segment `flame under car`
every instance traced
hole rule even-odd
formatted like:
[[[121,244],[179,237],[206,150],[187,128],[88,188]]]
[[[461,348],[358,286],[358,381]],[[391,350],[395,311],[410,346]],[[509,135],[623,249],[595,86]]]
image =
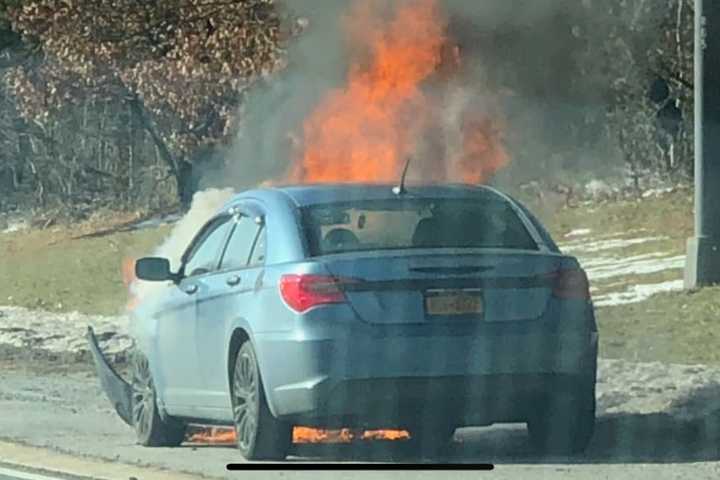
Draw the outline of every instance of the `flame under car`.
[[[536,448],[553,453],[581,452],[593,433],[598,335],[587,277],[576,259],[562,254],[542,225],[522,204],[492,188],[463,185],[410,185],[399,194],[390,185],[350,184],[263,188],[236,195],[194,237],[183,256],[179,270],[172,271],[166,258],[139,259],[135,272],[141,280],[165,283],[133,310],[133,336],[137,345],[129,384],[105,367],[99,349],[93,349],[106,390],[120,412],[129,415],[141,445],[170,446],[183,442],[186,424],[197,423],[234,426],[239,450],[248,459],[282,459],[289,452],[293,426],[407,430],[419,449],[441,449],[457,427],[525,422]]]

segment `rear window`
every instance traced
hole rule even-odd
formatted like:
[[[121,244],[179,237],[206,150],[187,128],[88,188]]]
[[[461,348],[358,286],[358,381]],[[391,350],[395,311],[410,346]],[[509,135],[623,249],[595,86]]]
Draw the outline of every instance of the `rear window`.
[[[405,198],[385,201],[361,201],[313,205],[301,209],[303,228],[311,256],[360,251],[423,248],[500,248],[524,250],[538,250],[537,245],[514,210],[507,202],[452,199],[410,199]]]

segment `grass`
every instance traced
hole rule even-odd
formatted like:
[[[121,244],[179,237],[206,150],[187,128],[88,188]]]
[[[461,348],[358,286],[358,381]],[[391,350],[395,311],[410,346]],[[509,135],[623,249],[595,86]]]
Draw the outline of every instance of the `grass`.
[[[679,269],[670,269],[648,274],[633,274],[614,277],[603,281],[597,281],[593,283],[593,294],[597,296],[612,293],[617,293],[625,291],[628,285],[647,284],[658,284],[670,281],[681,279],[683,275],[683,270]]]
[[[113,219],[106,225],[87,224],[0,235],[0,303],[52,310],[73,311],[96,314],[116,314],[121,311],[127,299],[120,272],[121,261],[128,256],[140,256],[151,252],[170,231],[167,226],[90,238],[72,239],[80,234],[106,227],[120,219]],[[597,315],[601,336],[601,355],[609,358],[682,363],[720,364],[720,355],[717,325],[720,318],[720,288],[711,288],[693,293],[678,292],[658,294],[641,303],[598,308]],[[692,235],[692,199],[689,191],[681,191],[658,198],[590,205],[543,212],[542,208],[534,208],[559,242],[563,242],[568,232],[583,228],[591,229],[595,235],[619,235],[626,238],[651,237],[668,237],[668,239],[604,251],[602,255],[620,255],[624,257],[660,251],[670,256],[683,254],[686,239]],[[596,294],[622,291],[629,285],[655,283],[681,278],[682,270],[674,269],[651,274],[618,276],[595,283]]]
[[[601,357],[688,364],[720,364],[720,352],[717,348],[720,338],[717,326],[720,319],[720,287],[691,292],[659,293],[640,303],[598,308],[596,313],[601,337]],[[619,201],[597,205],[566,208],[553,212],[537,208],[538,214],[558,241],[563,242],[578,240],[564,238],[570,231],[589,228],[595,236],[611,236],[621,238],[665,237],[664,239],[613,249],[603,250],[602,257],[628,257],[661,251],[668,256],[684,255],[687,238],[693,236],[693,200],[691,190],[680,190],[658,198]],[[682,269],[669,269],[661,272],[618,276],[594,282],[595,295],[623,291],[629,285],[660,283],[682,278]]]
[[[73,239],[100,226],[80,225],[73,227],[58,227],[46,230],[31,230],[0,235],[0,304],[14,305],[56,311],[79,311],[85,313],[110,315],[119,313],[128,299],[122,280],[121,265],[124,257],[143,255],[151,252],[169,232],[168,226],[144,230],[116,233],[101,237]]]
[[[708,288],[694,293],[680,292],[657,294],[645,302],[599,309],[597,313],[601,338],[601,356],[608,358],[621,358],[639,361],[657,361],[688,364],[686,363],[720,364],[720,333],[717,327],[720,316],[720,288]]]
[[[603,255],[609,255],[618,254],[624,257],[632,257],[655,252],[667,252],[669,257],[685,253],[687,239],[690,235],[689,233],[688,237],[671,238],[659,240],[653,240],[624,247],[608,249],[603,251]],[[639,237],[652,237],[642,231],[641,233],[635,233],[634,236]]]
[[[693,200],[691,190],[680,190],[661,197],[635,200],[626,200],[554,210],[543,209],[542,206],[537,206],[537,214],[551,232],[559,241],[568,233],[576,229],[588,228],[597,233],[608,234],[616,232],[629,232],[643,229],[640,236],[646,237],[663,236],[683,242],[693,234]]]

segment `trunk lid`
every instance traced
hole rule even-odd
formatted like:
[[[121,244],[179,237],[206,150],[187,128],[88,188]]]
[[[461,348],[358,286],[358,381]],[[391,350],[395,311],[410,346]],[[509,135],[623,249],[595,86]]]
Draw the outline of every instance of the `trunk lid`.
[[[333,276],[357,280],[343,288],[351,306],[363,321],[374,324],[427,323],[441,321],[476,321],[499,322],[537,319],[543,314],[552,291],[552,281],[546,277],[557,270],[562,261],[562,256],[552,254],[511,251],[499,249],[474,253],[446,251],[442,253],[435,252],[375,252],[334,255],[323,258],[324,265]]]

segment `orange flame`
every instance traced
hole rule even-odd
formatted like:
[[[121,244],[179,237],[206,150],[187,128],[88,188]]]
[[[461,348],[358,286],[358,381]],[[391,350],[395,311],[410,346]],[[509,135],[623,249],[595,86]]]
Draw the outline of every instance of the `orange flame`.
[[[234,444],[236,441],[236,432],[232,429],[212,427],[192,433],[188,439],[188,441],[192,443],[213,444]]]
[[[295,427],[293,430],[293,443],[350,443],[353,438],[352,432],[348,429],[332,430],[328,430],[305,427]]]
[[[345,428],[337,430],[330,430],[296,426],[293,430],[293,444],[341,443],[350,443],[356,439],[365,440],[384,440],[388,441],[405,440],[411,437],[408,432],[401,430],[377,430],[354,432],[350,429]],[[237,441],[234,429],[212,427],[201,430],[192,434],[188,440],[192,443],[215,444],[233,444]]]
[[[400,440],[406,440],[410,438],[409,432],[402,430],[372,430],[363,432],[362,438],[365,440]]]
[[[292,182],[334,182],[341,181],[372,182],[397,180],[407,158],[417,155],[420,145],[430,137],[439,138],[443,127],[440,113],[444,96],[435,94],[437,90],[453,88],[450,81],[460,75],[461,54],[458,46],[453,44],[447,34],[448,23],[435,0],[415,0],[403,3],[389,20],[383,20],[377,1],[357,1],[350,17],[349,34],[355,51],[364,51],[364,55],[356,56],[350,68],[346,87],[329,93],[303,124],[304,137],[289,175]],[[425,154],[433,158],[418,159],[423,163],[422,174],[436,181],[462,181],[478,183],[486,180],[509,161],[502,144],[500,132],[490,119],[475,112],[461,118],[459,154],[448,153],[452,148],[444,146],[444,153]],[[426,92],[433,81],[433,96]]]
[[[462,174],[462,180],[467,183],[481,183],[507,164],[509,160],[509,156],[500,143],[495,140],[501,136],[496,124],[490,119],[471,111],[466,114],[461,126],[462,144],[462,149],[459,157],[454,160]]]
[[[123,283],[128,293],[128,300],[125,308],[129,311],[137,307],[140,300],[133,290],[133,284],[137,279],[135,275],[135,258],[126,257],[122,262],[121,270]]]

